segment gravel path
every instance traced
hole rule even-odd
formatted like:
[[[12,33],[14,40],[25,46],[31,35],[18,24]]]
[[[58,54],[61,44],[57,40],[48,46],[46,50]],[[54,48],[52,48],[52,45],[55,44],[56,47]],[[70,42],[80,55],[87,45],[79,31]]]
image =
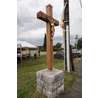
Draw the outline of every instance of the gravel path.
[[[76,72],[79,76],[79,79],[78,77],[74,83],[73,84],[71,89],[70,87],[70,89],[66,94],[62,94],[57,98],[82,98],[82,60],[80,58],[80,64],[76,65],[75,68]]]

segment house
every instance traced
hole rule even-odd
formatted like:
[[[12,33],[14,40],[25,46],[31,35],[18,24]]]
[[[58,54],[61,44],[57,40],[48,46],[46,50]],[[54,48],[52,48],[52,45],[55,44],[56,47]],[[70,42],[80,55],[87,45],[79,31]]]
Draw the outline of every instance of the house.
[[[34,55],[34,54],[38,49],[38,47],[34,45],[33,45],[30,43],[26,41],[17,41],[17,58],[21,58],[19,57],[25,58],[29,57]]]

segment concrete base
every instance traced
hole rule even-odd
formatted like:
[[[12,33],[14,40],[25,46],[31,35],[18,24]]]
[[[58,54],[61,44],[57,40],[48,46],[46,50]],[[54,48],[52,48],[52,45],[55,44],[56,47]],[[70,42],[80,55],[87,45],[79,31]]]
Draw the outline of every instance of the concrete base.
[[[43,94],[49,98],[54,98],[59,94],[64,91],[64,72],[62,70],[54,69],[51,71],[47,70],[49,69],[43,69],[45,70],[41,70],[37,72],[37,91],[38,91]]]

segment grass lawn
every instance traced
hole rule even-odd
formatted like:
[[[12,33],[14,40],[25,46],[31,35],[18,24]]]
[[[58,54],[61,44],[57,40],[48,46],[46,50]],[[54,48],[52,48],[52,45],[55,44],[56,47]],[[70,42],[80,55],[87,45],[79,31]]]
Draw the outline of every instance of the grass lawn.
[[[40,57],[39,61],[35,62],[33,58],[31,60],[31,58],[27,60],[24,60],[21,65],[19,64],[18,63],[17,72],[17,98],[45,98],[47,97],[43,96],[36,91],[36,73],[37,71],[42,69],[47,68],[45,57],[46,56],[40,56]],[[72,86],[73,83],[76,77],[77,76],[73,73],[65,73],[65,78],[64,76],[65,80],[64,82],[65,86],[65,91]],[[55,68],[62,69],[63,69],[64,61],[62,60],[54,59],[54,62]]]

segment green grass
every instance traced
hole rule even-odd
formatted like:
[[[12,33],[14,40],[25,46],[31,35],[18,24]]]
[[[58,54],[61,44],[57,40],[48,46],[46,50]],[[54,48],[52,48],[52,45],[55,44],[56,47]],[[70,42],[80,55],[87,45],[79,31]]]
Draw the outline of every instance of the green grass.
[[[36,91],[36,73],[37,71],[42,69],[47,68],[45,57],[46,56],[41,56],[38,62],[37,63],[33,60],[35,59],[32,59],[24,60],[21,65],[19,64],[18,63],[17,74],[17,98],[46,98],[46,97],[40,94]],[[64,85],[65,83],[65,87],[66,91],[69,87],[71,87],[72,84],[75,79],[75,74],[73,73],[65,73],[65,77],[63,78],[65,78]],[[62,60],[54,59],[54,62],[55,68],[62,69],[63,69],[64,61]]]

